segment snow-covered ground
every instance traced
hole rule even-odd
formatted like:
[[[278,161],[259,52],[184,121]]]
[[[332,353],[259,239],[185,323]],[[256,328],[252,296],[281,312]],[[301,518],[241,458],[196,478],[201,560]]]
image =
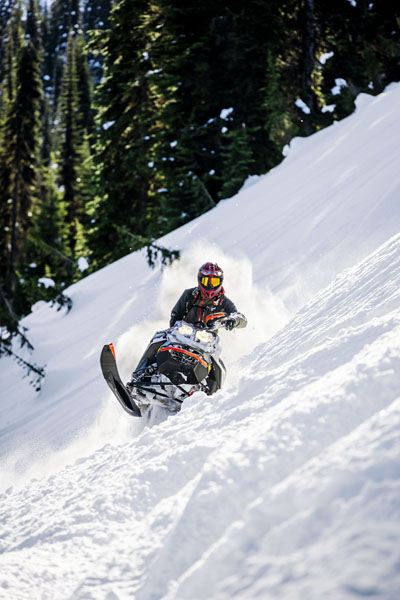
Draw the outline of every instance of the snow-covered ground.
[[[39,305],[25,321],[35,348],[34,361],[47,365],[47,377],[39,395],[31,389],[10,360],[1,360],[0,450],[3,493],[0,502],[0,598],[93,598],[151,600],[251,599],[343,599],[370,596],[387,600],[398,599],[400,587],[400,452],[400,108],[400,85],[392,85],[379,97],[360,96],[356,114],[305,140],[294,140],[284,163],[205,215],[163,238],[164,245],[182,249],[182,259],[163,272],[149,270],[141,253],[133,253],[70,288],[75,307],[67,315]],[[126,379],[153,331],[167,324],[170,309],[183,288],[194,285],[197,266],[207,260],[218,260],[226,272],[226,292],[249,318],[249,328],[224,335],[223,344],[229,375],[226,388],[211,398],[198,393],[185,402],[180,415],[150,426],[126,416],[109,393],[99,372],[98,359],[103,342],[115,340],[122,374]]]

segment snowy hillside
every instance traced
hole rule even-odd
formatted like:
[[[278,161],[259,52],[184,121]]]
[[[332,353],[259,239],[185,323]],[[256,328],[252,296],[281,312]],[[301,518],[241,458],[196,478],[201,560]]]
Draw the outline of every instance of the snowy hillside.
[[[150,429],[121,446],[107,445],[47,480],[34,483],[19,492],[4,494],[1,509],[3,529],[1,573],[12,598],[28,598],[31,589],[40,589],[44,598],[97,598],[116,597],[146,600],[153,598],[346,598],[366,594],[394,600],[400,583],[397,522],[399,515],[400,473],[398,464],[400,409],[400,234],[355,268],[339,278],[295,316],[294,320],[267,344],[260,345],[252,356],[241,362],[242,380],[213,399],[198,395],[188,400],[179,416]]]
[[[69,289],[75,306],[68,316],[41,305],[24,321],[35,346],[34,361],[47,365],[47,376],[40,395],[31,390],[11,361],[1,360],[0,445],[3,489],[13,485],[1,495],[0,598],[110,598],[188,600],[240,598],[280,599],[374,597],[397,600],[400,584],[399,528],[400,330],[400,114],[400,85],[393,85],[377,98],[361,96],[356,114],[305,140],[295,140],[284,163],[230,200],[161,240],[165,245],[182,249],[182,260],[162,273],[148,270],[143,254],[133,253]],[[227,293],[250,319],[248,329],[224,334],[223,343],[229,374],[226,388],[211,398],[198,393],[185,402],[180,415],[149,427],[122,414],[99,374],[98,357],[103,342],[115,340],[123,374],[126,379],[153,331],[166,325],[170,309],[183,288],[194,284],[197,265],[216,258],[225,269]],[[42,478],[24,486],[32,476]]]

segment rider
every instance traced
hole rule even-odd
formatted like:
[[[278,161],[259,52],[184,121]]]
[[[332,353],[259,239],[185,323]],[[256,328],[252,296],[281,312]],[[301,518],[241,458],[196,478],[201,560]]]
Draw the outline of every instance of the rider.
[[[180,319],[200,327],[211,327],[217,320],[222,318],[226,319],[224,325],[226,329],[231,330],[236,327],[243,328],[248,324],[245,316],[237,311],[236,307],[232,301],[226,297],[222,286],[223,278],[223,271],[217,264],[209,262],[202,265],[198,272],[198,287],[186,289],[181,296],[171,312],[170,328]],[[159,341],[149,345],[133,374],[132,381],[136,381],[148,366],[152,364],[162,341]]]
[[[241,328],[247,326],[247,321],[243,314],[238,313],[233,302],[225,296],[225,292],[222,286],[223,280],[223,270],[215,263],[207,262],[201,266],[198,272],[198,287],[186,289],[181,296],[171,312],[170,327],[174,325],[176,321],[181,320],[203,327],[211,326],[214,321],[222,317],[228,317],[224,324],[226,329],[231,330],[236,327]]]

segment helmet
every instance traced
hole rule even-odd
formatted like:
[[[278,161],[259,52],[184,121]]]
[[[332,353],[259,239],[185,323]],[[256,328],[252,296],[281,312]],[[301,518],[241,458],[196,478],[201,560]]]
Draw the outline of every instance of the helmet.
[[[210,299],[219,295],[222,289],[223,275],[222,269],[215,263],[207,262],[201,266],[198,272],[198,283],[200,291],[205,298]]]

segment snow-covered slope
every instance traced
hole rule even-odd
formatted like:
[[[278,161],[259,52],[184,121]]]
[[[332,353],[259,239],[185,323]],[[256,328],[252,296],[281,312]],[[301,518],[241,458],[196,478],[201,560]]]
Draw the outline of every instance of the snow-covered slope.
[[[247,599],[354,598],[365,595],[394,600],[400,588],[398,538],[399,531],[400,299],[400,155],[400,86],[395,84],[377,98],[362,96],[356,114],[305,140],[294,140],[285,162],[249,188],[162,240],[165,245],[181,248],[183,259],[162,273],[148,269],[140,252],[126,257],[70,288],[75,307],[68,316],[40,305],[25,321],[35,348],[34,361],[47,364],[47,378],[39,396],[28,387],[11,361],[1,360],[0,446],[3,488],[13,484],[1,497],[0,594],[7,598],[117,598],[194,600],[236,598]],[[194,284],[197,265],[217,258],[225,269],[227,293],[249,317],[248,329],[225,335],[225,356],[230,375],[225,389],[211,398],[198,394],[186,401],[180,415],[148,428],[125,416],[108,393],[99,373],[98,356],[103,342],[116,340],[122,373],[126,378],[154,329],[165,326],[170,309],[181,289]],[[44,478],[21,488],[33,475]]]
[[[262,598],[350,598],[364,595],[396,600],[400,584],[398,532],[400,485],[399,452],[400,392],[400,234],[359,265],[340,276],[267,344],[262,344],[243,363],[240,382],[211,398],[198,394],[186,402],[180,415],[143,432],[139,437],[118,447],[108,445],[50,478],[3,496],[0,513],[3,521],[1,573],[4,588],[12,598],[29,598],[32,590],[40,590],[40,598],[133,598],[140,600],[167,598],[191,599]]]

